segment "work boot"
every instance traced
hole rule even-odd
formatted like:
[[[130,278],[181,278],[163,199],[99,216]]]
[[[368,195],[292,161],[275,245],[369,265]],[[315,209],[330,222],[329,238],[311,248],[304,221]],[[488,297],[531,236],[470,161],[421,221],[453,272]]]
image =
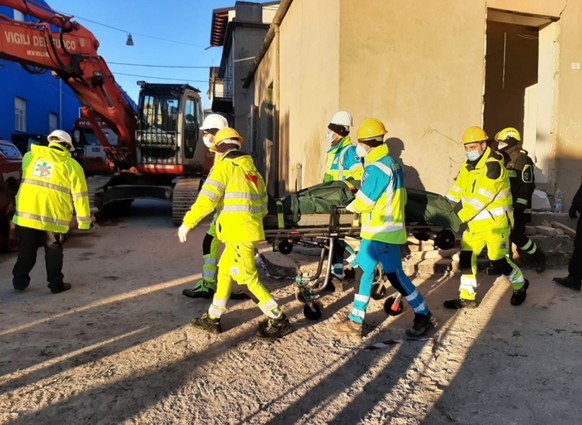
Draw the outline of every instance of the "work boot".
[[[346,317],[346,319],[338,323],[328,325],[328,329],[335,334],[361,338],[363,331],[363,325],[357,323]]]
[[[55,294],[63,292],[68,290],[71,289],[72,285],[68,283],[62,283],[58,285],[54,285],[50,284],[48,286],[53,294]]]
[[[536,273],[541,273],[545,271],[546,269],[546,259],[544,254],[538,247],[537,251],[533,255],[535,263],[535,267]]]
[[[450,309],[459,309],[466,308],[473,309],[478,307],[478,304],[476,300],[471,300],[462,298],[458,298],[456,299],[455,299],[444,301],[444,307]]]
[[[558,277],[553,278],[553,281],[561,286],[575,290],[580,291],[581,289],[582,283],[582,279],[577,279],[573,277],[570,275],[567,276],[562,278]]]
[[[202,279],[196,283],[195,287],[191,289],[183,289],[183,295],[193,298],[199,298],[212,299],[214,295],[216,288],[216,284]]]
[[[413,326],[405,331],[406,335],[410,337],[419,337],[425,335],[429,331],[437,327],[438,326],[438,322],[434,316],[430,313],[426,315],[415,314]]]
[[[291,324],[288,319],[284,313],[282,313],[281,316],[275,319],[270,318],[265,322],[260,323],[257,333],[257,337],[265,339],[276,339],[284,336],[290,333],[293,329]]]
[[[231,291],[231,293],[229,299],[234,300],[241,300],[250,299],[250,296],[244,291],[239,289],[235,292],[236,291]]]
[[[518,290],[514,290],[510,301],[512,305],[517,306],[522,304],[525,300],[527,296],[527,290],[529,286],[529,282],[526,278],[523,287]]]
[[[196,318],[191,322],[194,327],[200,328],[210,333],[219,334],[222,332],[219,318],[211,318],[208,313],[204,313],[200,318]]]

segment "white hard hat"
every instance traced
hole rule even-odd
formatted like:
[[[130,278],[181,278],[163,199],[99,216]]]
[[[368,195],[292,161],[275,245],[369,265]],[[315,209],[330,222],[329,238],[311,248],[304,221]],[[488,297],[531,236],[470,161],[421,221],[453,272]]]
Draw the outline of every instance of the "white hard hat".
[[[62,130],[57,129],[50,133],[48,137],[47,137],[49,144],[52,143],[64,144],[70,152],[74,152],[75,148],[72,142],[71,136],[66,132]]]
[[[332,117],[330,123],[332,124],[341,125],[349,127],[353,126],[353,122],[352,117],[348,112],[344,111],[337,111]]]
[[[228,127],[228,123],[227,119],[223,116],[219,114],[210,114],[205,118],[200,130],[218,129],[219,130],[223,128]]]

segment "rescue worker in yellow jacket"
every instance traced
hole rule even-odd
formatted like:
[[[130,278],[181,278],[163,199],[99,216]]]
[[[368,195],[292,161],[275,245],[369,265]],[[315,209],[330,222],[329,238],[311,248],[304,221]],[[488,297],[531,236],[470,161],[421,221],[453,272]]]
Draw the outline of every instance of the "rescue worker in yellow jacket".
[[[353,120],[350,114],[346,111],[338,111],[333,115],[327,128],[326,139],[330,146],[327,152],[324,178],[324,182],[335,181],[343,181],[348,179],[361,180],[364,170],[363,163],[363,159],[358,156],[356,152],[356,146],[352,143],[349,135],[350,129],[353,125]],[[334,247],[332,271],[331,272],[333,277],[342,280],[344,276],[343,263],[344,259],[345,247],[342,242],[338,242]]]
[[[479,127],[469,127],[463,135],[462,140],[467,159],[461,167],[458,177],[446,196],[449,201],[455,204],[461,202],[462,207],[457,214],[462,222],[467,224],[467,229],[463,233],[461,243],[460,266],[462,272],[459,298],[445,301],[444,306],[451,309],[474,308],[478,306],[476,299],[477,280],[476,275],[477,269],[476,258],[486,246],[488,258],[499,273],[504,275],[508,278],[513,290],[511,305],[520,305],[525,301],[529,284],[518,267],[506,255],[511,246],[509,241],[513,220],[513,204],[508,173],[502,162],[502,156],[488,147],[488,137],[484,130]]]
[[[333,115],[327,128],[326,139],[330,146],[327,152],[324,182],[350,179],[361,180],[363,173],[363,162],[356,152],[356,146],[352,144],[351,139],[349,135],[350,129],[353,125],[353,120],[350,114],[346,111],[338,111]]]
[[[193,298],[200,298],[211,299],[216,291],[216,284],[220,246],[220,242],[216,236],[216,219],[217,215],[215,214],[202,243],[203,265],[202,278],[191,288],[183,289],[183,295]],[[228,126],[228,122],[225,117],[219,114],[209,114],[204,120],[203,124],[200,128],[202,132],[204,145],[209,149],[213,146],[215,134],[220,130]],[[232,291],[230,299],[247,299],[248,295],[243,291]],[[216,162],[218,157],[215,154],[214,158]]]
[[[414,310],[415,315],[413,326],[405,331],[411,338],[423,335],[437,326],[437,322],[426,305],[423,297],[403,271],[400,246],[407,242],[404,212],[407,198],[402,167],[390,156],[388,146],[383,142],[386,131],[382,122],[376,119],[368,119],[363,122],[358,131],[358,156],[365,158],[366,165],[360,190],[356,193],[355,200],[346,208],[351,211],[362,214],[361,241],[360,248],[355,261],[363,271],[358,292],[355,296],[353,307],[346,321],[330,326],[330,330],[335,333],[361,337],[363,324],[370,299],[376,266],[380,263],[384,272],[392,285],[408,302]]]
[[[16,197],[16,210],[13,220],[16,226],[15,230],[19,243],[18,257],[13,270],[13,285],[15,289],[21,291],[27,288],[30,283],[29,273],[35,265],[38,247],[44,246],[48,286],[52,293],[58,293],[71,289],[71,284],[63,282],[63,236],[68,232],[74,208],[79,230],[88,230],[91,226],[90,208],[86,180],[81,166],[70,154],[75,151],[70,135],[62,130],[55,130],[48,137],[48,146],[32,145],[31,150],[24,155],[22,164],[23,170],[22,182]]]
[[[217,288],[208,312],[193,321],[192,325],[213,333],[218,333],[222,331],[220,323],[221,316],[227,311],[227,304],[232,288],[232,280],[247,288],[258,301],[258,306],[269,319],[260,325],[257,335],[263,338],[272,339],[281,337],[292,331],[291,324],[270,293],[259,280],[254,257],[257,243],[265,238],[262,218],[267,214],[267,196],[265,184],[250,155],[242,153],[240,149],[243,139],[234,129],[227,127],[216,133],[211,150],[215,151],[218,158],[203,186],[195,203],[186,215],[178,233],[181,243],[186,242],[188,232],[206,216],[216,210],[217,214],[216,229],[218,239],[226,245],[219,261]]]

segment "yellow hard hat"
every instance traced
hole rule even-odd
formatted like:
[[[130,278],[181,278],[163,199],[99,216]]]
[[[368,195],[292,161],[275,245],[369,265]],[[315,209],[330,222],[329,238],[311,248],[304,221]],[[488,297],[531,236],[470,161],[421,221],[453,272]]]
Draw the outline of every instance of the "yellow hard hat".
[[[370,118],[363,121],[358,130],[358,140],[363,140],[376,138],[382,136],[384,136],[387,132],[383,123],[379,120],[374,118]]]
[[[473,126],[468,128],[463,134],[462,141],[463,145],[478,142],[487,141],[489,138],[483,129],[477,126]]]
[[[495,139],[498,141],[506,141],[509,137],[513,138],[519,142],[521,142],[521,138],[520,134],[518,130],[512,127],[507,127],[502,130],[496,134]]]
[[[223,142],[229,140],[227,141],[234,140],[236,145],[237,143],[240,149],[243,139],[238,132],[234,129],[229,127],[225,127],[217,132],[214,138],[214,142],[213,146],[214,148]]]

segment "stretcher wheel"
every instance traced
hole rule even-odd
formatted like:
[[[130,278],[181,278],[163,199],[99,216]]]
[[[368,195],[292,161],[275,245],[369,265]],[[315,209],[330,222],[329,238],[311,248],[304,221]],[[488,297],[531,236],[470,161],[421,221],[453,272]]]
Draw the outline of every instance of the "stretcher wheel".
[[[372,286],[371,297],[375,300],[379,300],[385,297],[386,295],[387,290],[385,286],[381,283],[375,282]]]
[[[323,305],[319,302],[315,301],[304,306],[303,311],[305,317],[310,320],[317,320],[322,317],[323,311]]]
[[[304,298],[303,291],[299,288],[295,288],[295,296],[296,300],[302,303],[305,303],[305,296]]]
[[[293,246],[292,244],[287,241],[281,241],[278,245],[278,251],[285,255],[286,255],[292,252]]]
[[[392,297],[387,298],[384,304],[384,310],[388,315],[392,316],[396,316],[402,313],[404,307],[401,298],[395,305],[396,297],[394,296],[390,296]]]
[[[455,241],[455,235],[452,231],[448,229],[444,229],[437,234],[435,238],[435,244],[438,248],[445,249],[449,249],[454,247]]]

